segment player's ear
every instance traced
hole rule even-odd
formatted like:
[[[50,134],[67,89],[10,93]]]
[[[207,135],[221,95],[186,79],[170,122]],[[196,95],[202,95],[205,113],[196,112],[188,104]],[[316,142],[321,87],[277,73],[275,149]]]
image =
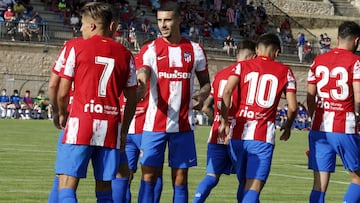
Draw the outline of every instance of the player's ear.
[[[280,49],[276,49],[275,48],[274,53],[275,58],[277,58],[278,57],[280,53]]]

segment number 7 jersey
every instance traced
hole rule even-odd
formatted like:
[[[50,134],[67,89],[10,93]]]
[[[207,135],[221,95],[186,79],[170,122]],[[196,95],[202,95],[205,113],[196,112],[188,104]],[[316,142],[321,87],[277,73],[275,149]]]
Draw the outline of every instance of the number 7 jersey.
[[[327,132],[333,132],[353,134],[357,132],[356,127],[354,109],[354,101],[353,82],[360,82],[360,69],[359,56],[357,56],[348,50],[335,48],[330,51],[315,58],[314,62],[311,66],[308,75],[308,84],[316,85],[317,92],[316,99],[316,103],[313,117],[312,130]]]
[[[238,111],[236,115],[236,123],[234,127],[232,139],[252,140],[256,140],[274,144],[275,138],[275,120],[277,108],[281,95],[286,92],[296,92],[296,82],[292,70],[287,66],[268,57],[262,56],[258,56],[257,58],[240,62],[234,65],[232,75],[239,77],[240,82],[240,103]]]

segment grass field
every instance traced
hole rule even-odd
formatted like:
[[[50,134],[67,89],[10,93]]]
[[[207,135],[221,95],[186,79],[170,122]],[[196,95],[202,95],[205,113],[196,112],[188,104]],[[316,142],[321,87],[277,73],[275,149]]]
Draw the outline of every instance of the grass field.
[[[57,137],[59,131],[54,128],[51,121],[43,120],[0,120],[0,203],[10,202],[19,203],[25,202],[34,203],[47,201],[47,196],[52,184],[53,176],[53,168],[55,157]],[[269,203],[294,202],[308,202],[308,195],[311,189],[312,183],[312,172],[307,169],[307,159],[304,152],[307,148],[307,131],[293,131],[291,139],[286,142],[281,142],[277,139],[271,173],[267,183],[261,195],[261,202]],[[194,168],[190,169],[189,182],[189,202],[191,202],[195,191],[198,184],[202,179],[205,173],[206,155],[206,143],[210,127],[199,126],[196,133],[198,160],[198,166]],[[212,192],[207,202],[211,203],[226,202],[236,202],[236,193],[237,183],[236,176],[232,175],[230,176],[222,176],[218,185]],[[330,184],[326,198],[328,202],[341,202],[344,193],[347,187],[349,179],[340,162],[338,161],[336,172],[332,175]],[[89,170],[87,179],[81,180],[78,190],[78,198],[80,203],[91,202],[95,202],[94,191],[94,183],[91,170]],[[170,179],[169,168],[164,166],[164,185],[161,202],[167,203],[171,202],[172,194],[172,189]],[[137,202],[137,192],[139,185],[140,170],[136,175],[132,186],[133,196],[133,202]]]

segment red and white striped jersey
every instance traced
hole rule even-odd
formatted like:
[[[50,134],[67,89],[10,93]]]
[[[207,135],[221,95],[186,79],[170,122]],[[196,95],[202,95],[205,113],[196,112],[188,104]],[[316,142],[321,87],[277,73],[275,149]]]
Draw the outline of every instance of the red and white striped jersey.
[[[100,36],[94,36],[89,39],[81,41],[72,47],[66,61],[64,71],[61,76],[74,82],[73,100],[64,135],[63,142],[70,144],[77,144],[115,148],[120,148],[120,135],[121,123],[119,98],[124,88],[131,88],[137,86],[136,73],[134,62],[131,52],[120,44],[111,39]]]
[[[144,130],[156,132],[183,132],[195,129],[195,121],[192,109],[192,98],[194,83],[195,72],[208,71],[207,64],[207,59],[203,48],[197,43],[192,42],[184,38],[177,44],[170,44],[161,37],[144,46],[141,50],[138,58],[140,66],[151,69],[150,79],[149,102],[144,126]]]
[[[214,103],[214,119],[210,133],[209,137],[208,142],[212,144],[223,144],[223,140],[219,138],[219,128],[221,124],[221,110],[222,96],[224,88],[227,82],[227,80],[233,69],[235,68],[236,64],[234,64],[221,70],[217,72],[212,83],[210,96],[211,95],[213,97]],[[240,92],[238,87],[236,87],[233,92],[231,100],[231,106],[228,113],[229,122],[232,123],[231,122],[235,117],[235,115],[239,106],[239,96]]]
[[[275,120],[277,108],[281,95],[285,92],[296,92],[296,81],[292,70],[287,66],[268,57],[262,56],[258,56],[257,58],[240,62],[239,61],[233,70],[232,75],[239,77],[240,83],[240,105],[236,117],[236,123],[233,129],[232,139],[253,140],[257,140],[269,143],[274,144],[275,140]]]
[[[312,130],[328,132],[334,132],[352,134],[357,133],[357,129],[355,120],[354,105],[354,92],[352,83],[355,81],[360,82],[360,66],[359,57],[347,50],[335,48],[328,52],[315,58],[313,63],[310,68],[308,75],[308,84],[312,84],[316,85],[317,92],[316,97],[316,103],[312,120]]]
[[[59,75],[60,73],[63,69],[65,65],[65,61],[67,56],[68,55],[71,48],[74,45],[83,39],[82,37],[78,37],[65,42],[58,56],[58,57],[53,65],[51,69],[54,74]]]

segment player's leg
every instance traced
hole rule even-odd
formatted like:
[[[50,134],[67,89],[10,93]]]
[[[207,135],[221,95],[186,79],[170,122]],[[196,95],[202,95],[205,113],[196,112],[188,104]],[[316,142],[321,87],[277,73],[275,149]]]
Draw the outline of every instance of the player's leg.
[[[113,190],[112,196],[114,203],[122,203],[126,201],[126,195],[129,185],[129,179],[130,173],[128,165],[128,161],[127,156],[125,152],[120,152],[120,162],[118,166],[119,166],[116,174],[116,178],[112,181],[112,192]]]
[[[154,201],[155,203],[159,203],[160,202],[163,186],[163,166],[162,166],[158,169],[156,182],[154,190]]]
[[[48,199],[48,203],[57,203],[58,201],[58,189],[59,179],[57,173],[55,172],[56,175],[55,175],[52,188],[51,189]],[[55,165],[55,169],[58,164],[59,164],[58,161],[59,151],[62,151],[59,148],[63,145],[62,140],[64,133],[64,131],[62,130],[59,135],[57,143],[57,151]]]
[[[243,144],[247,154],[246,171],[246,176],[244,192],[242,200],[243,203],[252,203],[250,202],[256,203],[260,202],[259,198],[261,190],[262,190],[265,183],[269,175],[270,171],[272,158],[274,147],[274,145],[269,143],[264,142],[255,140],[244,140]]]
[[[358,134],[352,135],[348,135],[350,134],[345,135],[341,133],[327,133],[327,139],[333,148],[342,160],[344,168],[349,171],[349,173],[351,180],[350,184],[343,198],[343,202],[349,202],[347,203],[356,202],[360,202],[360,139]]]
[[[94,148],[92,147],[81,145],[63,144],[58,150],[58,159],[56,167],[56,173],[59,174],[59,202],[77,202],[76,191],[78,184],[80,178],[85,178],[89,161],[91,157]]]
[[[199,184],[194,197],[193,202],[205,202],[206,198],[207,198],[211,191],[217,184],[222,173],[230,174],[231,166],[231,160],[229,156],[228,148],[226,145],[214,144],[208,144],[207,155],[207,160],[206,175],[203,180]]]
[[[329,143],[325,132],[314,131],[310,131],[309,136],[309,158],[308,167],[313,170],[314,179],[313,182],[313,186],[310,194],[309,201],[311,203],[320,203],[325,202],[325,197],[328,185],[330,178],[330,173],[335,171],[336,154],[332,147]]]
[[[154,202],[155,196],[155,190],[156,182],[158,177],[159,171],[162,167],[164,162],[164,155],[168,137],[167,133],[158,132],[154,132],[144,131],[142,135],[141,146],[142,155],[140,158],[141,167],[142,171],[142,175],[140,187],[139,192],[139,202]]]
[[[128,170],[127,165],[127,161],[124,151],[122,154],[119,149],[105,148],[95,148],[94,152],[92,156],[92,163],[94,171],[94,176],[96,180],[96,186],[95,190],[98,203],[113,203],[111,182],[115,179],[117,172],[120,171],[124,176]],[[125,168],[123,172],[119,167],[121,159],[126,159],[125,164],[120,165],[126,165],[126,170]],[[115,191],[118,192],[122,192],[125,197],[126,191],[126,186],[124,191]]]
[[[172,169],[172,180],[174,191],[173,201],[176,203],[188,202],[188,168],[192,167],[197,165],[197,161],[195,144],[194,133],[192,130],[187,132],[175,133],[169,133],[169,165]]]
[[[137,168],[137,164],[140,151],[139,151],[141,140],[141,134],[128,134],[127,139],[127,141],[125,151],[127,160],[128,168],[128,175],[124,175],[120,172],[125,170],[123,169],[117,173],[116,178],[116,179],[112,181],[113,197],[113,199],[115,203],[120,202],[127,202],[127,203],[131,202],[131,196],[130,185],[133,178],[133,174],[136,172]],[[126,192],[125,199],[127,200],[123,200],[123,194],[122,196],[120,192],[114,192],[117,191],[123,191],[123,187],[126,187]]]

